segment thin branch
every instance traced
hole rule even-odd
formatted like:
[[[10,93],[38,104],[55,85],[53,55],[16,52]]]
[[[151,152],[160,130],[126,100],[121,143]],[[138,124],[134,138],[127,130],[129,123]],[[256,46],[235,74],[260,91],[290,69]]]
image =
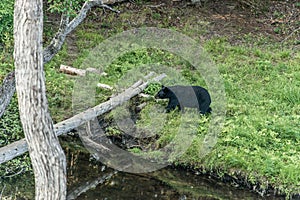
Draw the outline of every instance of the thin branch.
[[[11,175],[3,176],[6,178],[10,178],[16,176],[20,174],[24,171],[24,168],[22,168],[22,169],[18,171],[18,172]],[[0,197],[0,199],[1,199],[1,198]]]
[[[110,10],[117,13],[120,13],[120,11],[116,10],[105,4],[104,4],[102,0],[89,0],[91,1],[86,1],[79,12],[73,20],[69,22],[69,18],[68,15],[62,15],[62,17],[60,27],[58,31],[55,36],[47,47],[45,48],[44,53],[44,63],[50,61],[61,48],[64,42],[67,35],[72,31],[86,18],[87,14],[90,10],[92,7],[99,6]],[[125,0],[120,0],[116,1],[105,1],[106,3],[111,4],[124,1]]]
[[[292,31],[292,33],[291,33],[285,38],[280,42],[283,43],[288,39],[295,33],[300,30],[300,27],[298,27],[298,28]]]
[[[119,14],[121,12],[118,10],[116,10],[111,7],[107,5],[103,4],[101,7],[108,9]]]
[[[71,32],[73,30],[86,18],[87,14],[90,10],[93,7],[98,6],[102,6],[103,4],[102,0],[89,0],[91,1],[86,1],[82,7],[78,14],[68,25],[66,29],[65,34],[67,34]]]
[[[161,3],[157,5],[146,5],[147,7],[154,8],[158,8],[166,5],[164,4],[166,3]]]
[[[66,30],[68,27],[69,22],[69,18],[68,14],[62,14],[61,19],[60,26],[58,31],[53,38],[48,46],[44,49],[43,54],[43,59],[44,63],[46,63],[50,61],[58,52],[61,48],[65,40],[67,34],[65,34]]]
[[[126,0],[103,0],[102,3],[105,4],[111,4],[109,5],[119,3],[124,1]]]
[[[1,191],[0,198],[1,200],[2,198],[2,196],[4,191],[6,187],[6,186],[5,184]]]

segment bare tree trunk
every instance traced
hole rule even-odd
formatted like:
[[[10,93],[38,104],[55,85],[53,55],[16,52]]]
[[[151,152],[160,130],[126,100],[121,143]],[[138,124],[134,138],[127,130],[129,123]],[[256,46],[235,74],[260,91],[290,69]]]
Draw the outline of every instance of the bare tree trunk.
[[[35,189],[36,199],[53,199],[57,200],[66,198],[66,159],[57,137],[54,133],[53,126],[53,122],[48,111],[48,105],[45,90],[45,80],[43,68],[43,53],[42,44],[43,22],[42,0],[15,0],[14,29],[15,44],[14,51],[16,74],[16,85],[19,104],[20,115],[26,140],[27,141],[35,177]]]

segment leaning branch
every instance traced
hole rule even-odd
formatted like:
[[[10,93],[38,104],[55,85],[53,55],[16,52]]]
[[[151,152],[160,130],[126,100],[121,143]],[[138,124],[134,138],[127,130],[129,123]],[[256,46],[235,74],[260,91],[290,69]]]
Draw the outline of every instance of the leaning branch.
[[[68,14],[62,14],[61,19],[60,25],[58,31],[52,39],[49,45],[44,49],[43,54],[43,62],[46,63],[50,61],[58,52],[61,48],[65,40],[67,34],[65,33],[69,23],[69,18]]]
[[[107,112],[120,105],[137,95],[145,89],[149,83],[149,81],[144,82],[142,81],[138,81],[129,88],[123,92],[113,97],[109,100],[96,106],[74,116],[62,122],[58,123],[54,125],[54,129],[57,136],[67,133],[81,125],[93,119],[98,116]],[[0,164],[8,161],[28,151],[28,146],[25,139],[21,139],[4,147],[0,148]],[[167,75],[163,74],[156,77],[151,81],[159,81]]]
[[[102,0],[89,0],[84,3],[81,9],[74,19],[73,20],[69,22],[69,18],[67,14],[63,14],[61,20],[60,26],[58,31],[50,43],[44,50],[44,63],[45,63],[51,60],[54,56],[61,48],[64,42],[67,35],[72,31],[86,18],[87,14],[90,10],[92,7],[99,6],[110,10],[119,13],[119,11],[113,9],[109,6],[105,4],[104,4]],[[122,2],[120,1],[104,1],[108,4],[109,4],[117,2]]]
[[[15,91],[15,76],[14,71],[8,74],[3,81],[3,83],[1,87],[0,88],[0,118],[4,113],[5,111],[7,106],[8,106],[13,95]]]

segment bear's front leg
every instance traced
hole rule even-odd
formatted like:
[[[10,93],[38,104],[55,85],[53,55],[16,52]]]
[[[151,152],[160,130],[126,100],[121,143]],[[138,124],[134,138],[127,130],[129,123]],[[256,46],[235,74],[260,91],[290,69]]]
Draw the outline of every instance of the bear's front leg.
[[[170,105],[169,105],[165,107],[167,113],[168,113],[176,108],[176,106]]]
[[[200,105],[199,109],[201,114],[206,114],[211,112],[211,108],[209,107],[210,103],[211,102],[204,102]]]
[[[177,100],[176,100],[172,99],[174,100],[169,100],[169,102],[166,108],[166,111],[167,113],[171,111],[172,110],[173,110],[179,105]]]

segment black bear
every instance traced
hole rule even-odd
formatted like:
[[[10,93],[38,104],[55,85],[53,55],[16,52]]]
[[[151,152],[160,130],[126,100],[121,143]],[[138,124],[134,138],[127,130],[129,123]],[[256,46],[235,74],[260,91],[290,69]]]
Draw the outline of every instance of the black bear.
[[[157,99],[169,99],[168,106],[167,104],[166,111],[169,112],[174,109],[178,106],[180,111],[184,112],[184,107],[197,108],[200,112],[202,114],[210,113],[211,112],[210,103],[211,105],[211,100],[210,95],[206,89],[202,87],[198,86],[184,86],[178,85],[176,86],[169,86],[171,87],[162,86],[161,90],[155,95],[156,100]]]

